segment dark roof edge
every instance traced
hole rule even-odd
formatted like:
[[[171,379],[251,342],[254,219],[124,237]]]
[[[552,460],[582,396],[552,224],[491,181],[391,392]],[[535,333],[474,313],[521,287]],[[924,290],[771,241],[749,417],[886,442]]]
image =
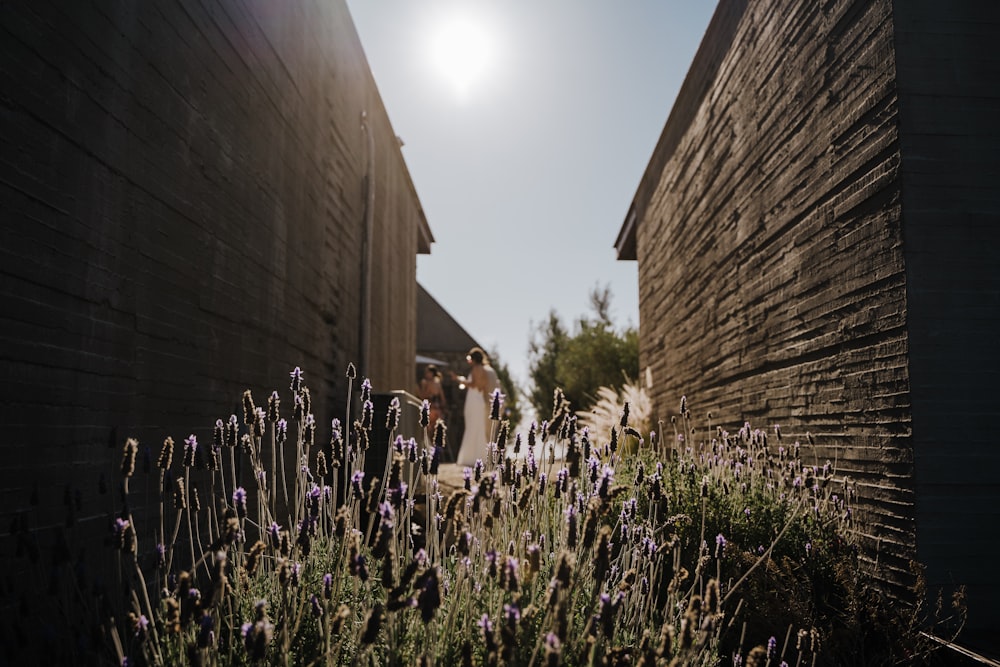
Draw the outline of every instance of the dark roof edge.
[[[437,352],[465,352],[475,346],[482,347],[465,329],[429,292],[425,287],[417,282],[417,353],[430,351]],[[446,343],[443,347],[428,344],[427,337],[436,338],[438,343]],[[435,321],[440,328],[433,332],[428,329]],[[450,339],[445,342],[444,338]],[[440,327],[444,327],[444,332]]]
[[[407,163],[402,151],[403,141],[395,132],[376,80],[372,71],[352,14],[345,0],[342,3],[342,9],[347,13],[355,46],[360,54],[364,70],[371,85],[377,110],[386,124],[394,138],[394,151],[398,156],[403,178],[416,206],[418,230],[417,245],[417,254],[431,254],[431,245],[435,240],[414,183]]]
[[[619,260],[637,260],[635,237],[639,223],[645,215],[645,210],[658,184],[664,168],[686,132],[714,81],[722,62],[729,51],[735,34],[748,5],[748,0],[720,0],[694,57],[645,171],[640,182],[614,245]]]

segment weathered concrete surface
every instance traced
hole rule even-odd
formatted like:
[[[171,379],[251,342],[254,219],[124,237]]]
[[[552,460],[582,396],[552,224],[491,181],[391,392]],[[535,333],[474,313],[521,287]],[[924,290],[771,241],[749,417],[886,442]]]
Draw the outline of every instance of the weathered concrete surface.
[[[265,0],[180,0],[165,2],[66,2],[4,3],[0,10],[0,359],[3,464],[0,468],[0,518],[12,528],[3,539],[2,635],[8,661],[25,642],[52,646],[51,664],[82,658],[59,616],[38,613],[47,598],[37,590],[67,587],[64,562],[53,563],[52,545],[68,544],[70,560],[104,554],[102,542],[116,499],[116,467],[124,437],[134,435],[154,458],[165,435],[180,443],[190,432],[209,443],[214,420],[237,411],[242,390],[251,388],[261,406],[272,389],[280,390],[289,410],[288,370],[303,367],[320,425],[344,413],[347,362],[355,362],[381,391],[413,384],[417,252],[428,252],[431,235],[344,1],[276,3]],[[370,322],[363,327],[365,229],[370,221]],[[141,499],[150,478],[140,475],[133,485]],[[29,543],[42,547],[38,559],[14,557],[32,555]]]
[[[900,588],[910,582],[909,561],[918,557],[927,564],[933,585],[969,583],[974,623],[988,622],[1000,575],[983,555],[1000,549],[996,447],[988,446],[988,423],[999,398],[997,347],[989,345],[999,312],[1000,265],[992,255],[1000,238],[997,174],[997,61],[987,35],[998,25],[996,4],[830,0],[722,1],[674,106],[616,243],[620,258],[639,261],[641,365],[651,367],[660,418],[670,418],[682,393],[699,413],[714,412],[716,423],[782,424],[784,433],[816,435],[815,460],[831,460],[857,483],[868,554],[887,582]]]

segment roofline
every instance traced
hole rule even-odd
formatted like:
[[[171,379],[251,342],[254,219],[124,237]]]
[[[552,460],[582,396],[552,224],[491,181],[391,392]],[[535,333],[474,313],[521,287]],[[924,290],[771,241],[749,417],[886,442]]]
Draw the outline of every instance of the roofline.
[[[637,260],[636,237],[639,224],[645,215],[646,209],[660,181],[664,168],[690,126],[713,83],[723,61],[728,53],[739,25],[748,5],[748,0],[720,0],[690,66],[660,136],[634,195],[614,245],[619,260]]]
[[[362,61],[374,95],[376,107],[395,139],[395,149],[399,157],[399,161],[404,179],[414,201],[418,218],[417,254],[431,254],[431,245],[435,240],[432,233],[405,158],[402,153],[403,141],[395,132],[376,80],[373,73],[349,6],[344,1],[343,8],[347,13],[354,40]]]

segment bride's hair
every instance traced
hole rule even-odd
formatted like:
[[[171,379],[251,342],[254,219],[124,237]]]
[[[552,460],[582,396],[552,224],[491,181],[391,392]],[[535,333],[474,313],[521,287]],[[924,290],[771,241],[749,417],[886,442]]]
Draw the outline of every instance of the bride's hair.
[[[477,347],[473,347],[469,352],[467,356],[472,359],[475,363],[479,364],[483,364],[487,358],[486,354],[481,348]]]

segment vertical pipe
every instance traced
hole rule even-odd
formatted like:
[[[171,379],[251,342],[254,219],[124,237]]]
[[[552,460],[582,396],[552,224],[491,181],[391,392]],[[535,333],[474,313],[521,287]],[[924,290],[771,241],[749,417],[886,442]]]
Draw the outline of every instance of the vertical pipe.
[[[366,111],[362,111],[362,128],[366,135],[367,161],[365,219],[362,242],[362,266],[361,285],[362,295],[360,331],[360,368],[363,377],[371,377],[371,340],[372,278],[373,238],[375,195],[375,150],[373,133],[368,121]]]

